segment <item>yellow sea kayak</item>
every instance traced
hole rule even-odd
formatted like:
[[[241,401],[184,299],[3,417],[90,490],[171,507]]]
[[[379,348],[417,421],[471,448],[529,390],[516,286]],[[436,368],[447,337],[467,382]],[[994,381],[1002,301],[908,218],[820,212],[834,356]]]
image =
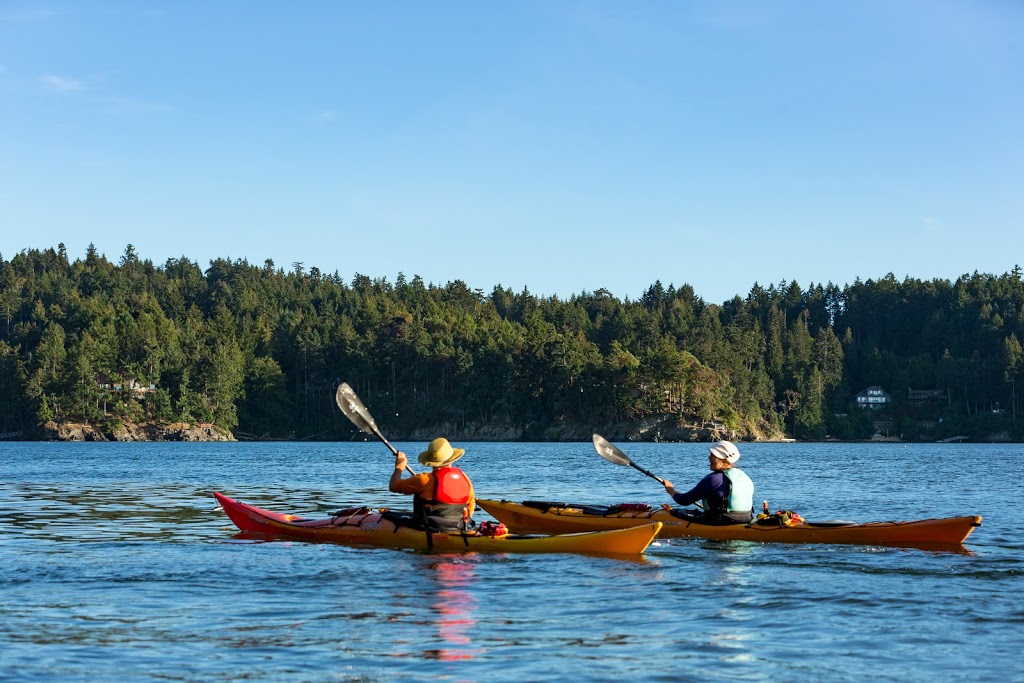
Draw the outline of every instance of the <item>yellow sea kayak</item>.
[[[518,503],[502,500],[477,499],[477,505],[515,532],[554,534],[627,528],[662,521],[661,538],[697,537],[718,540],[738,540],[772,542],[850,544],[899,546],[960,545],[981,522],[981,516],[970,516],[912,521],[895,521],[860,523],[848,522],[812,522],[804,520],[788,525],[769,523],[718,525],[701,524],[676,516],[678,512],[639,504],[616,506],[602,506],[533,501]]]
[[[215,491],[215,496],[232,522],[242,531],[343,544],[418,549],[439,552],[584,553],[626,555],[641,555],[663,526],[659,521],[649,521],[616,530],[588,531],[556,536],[527,536],[515,534],[487,536],[474,533],[428,533],[395,522],[396,516],[364,508],[324,519],[308,520],[296,515],[273,512],[240,502]]]

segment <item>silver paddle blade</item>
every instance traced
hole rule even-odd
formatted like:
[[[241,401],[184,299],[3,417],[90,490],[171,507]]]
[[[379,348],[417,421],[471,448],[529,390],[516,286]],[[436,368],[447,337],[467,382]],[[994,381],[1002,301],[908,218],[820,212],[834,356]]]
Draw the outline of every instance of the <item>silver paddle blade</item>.
[[[631,461],[622,451],[612,444],[599,434],[593,434],[592,440],[595,448],[599,455],[608,461],[618,465],[627,466],[631,466]]]
[[[336,392],[336,402],[340,410],[361,430],[367,433],[375,433],[376,428],[375,421],[354,391],[347,383],[341,383]]]

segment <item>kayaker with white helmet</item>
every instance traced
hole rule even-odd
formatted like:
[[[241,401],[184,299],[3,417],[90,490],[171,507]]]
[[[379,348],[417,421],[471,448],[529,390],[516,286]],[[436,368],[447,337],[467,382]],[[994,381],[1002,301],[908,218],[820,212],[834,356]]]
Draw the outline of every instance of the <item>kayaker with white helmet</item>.
[[[435,530],[450,531],[467,528],[475,508],[475,497],[471,481],[461,469],[451,465],[465,454],[464,448],[453,448],[446,438],[435,438],[418,457],[420,463],[433,469],[430,473],[415,474],[407,478],[402,477],[408,465],[406,453],[400,451],[396,454],[395,465],[389,484],[389,491],[414,496],[414,519]]]
[[[740,457],[739,449],[730,441],[721,441],[710,446],[708,459],[711,473],[705,476],[695,487],[684,493],[678,492],[670,481],[664,480],[665,489],[679,505],[691,505],[700,501],[704,510],[699,517],[699,522],[717,524],[747,523],[753,519],[753,503],[754,485],[750,478],[741,470],[734,466]]]

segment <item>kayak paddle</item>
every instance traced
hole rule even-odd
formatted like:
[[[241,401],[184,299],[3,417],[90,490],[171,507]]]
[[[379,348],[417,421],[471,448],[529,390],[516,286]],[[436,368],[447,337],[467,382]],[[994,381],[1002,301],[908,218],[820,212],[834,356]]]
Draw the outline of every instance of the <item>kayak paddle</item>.
[[[336,403],[344,415],[357,427],[362,431],[375,436],[396,455],[400,452],[388,442],[380,431],[368,410],[354,391],[348,384],[343,382],[339,386],[336,391]],[[412,469],[407,467],[410,474],[415,474]]]
[[[622,451],[599,434],[593,434],[592,440],[595,448],[600,456],[608,461],[618,465],[631,467],[656,480],[664,486],[664,480],[632,462]]]

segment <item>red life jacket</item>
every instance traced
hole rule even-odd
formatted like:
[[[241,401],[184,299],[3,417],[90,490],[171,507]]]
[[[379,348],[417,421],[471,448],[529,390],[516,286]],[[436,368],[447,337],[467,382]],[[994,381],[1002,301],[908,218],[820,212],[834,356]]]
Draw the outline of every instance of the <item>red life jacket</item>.
[[[470,481],[466,475],[458,468],[449,466],[438,469],[434,471],[436,479],[436,488],[433,503],[453,504],[462,505],[469,502],[472,489]]]

